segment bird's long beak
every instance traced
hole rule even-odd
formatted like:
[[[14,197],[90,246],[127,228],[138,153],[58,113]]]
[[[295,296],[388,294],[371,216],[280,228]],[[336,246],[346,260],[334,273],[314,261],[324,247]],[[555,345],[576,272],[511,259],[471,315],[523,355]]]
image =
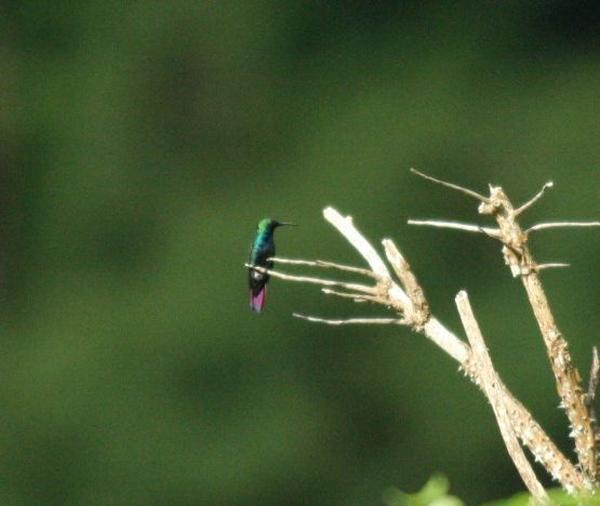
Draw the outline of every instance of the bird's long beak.
[[[278,226],[298,226],[298,225],[294,223],[284,222],[278,222]]]

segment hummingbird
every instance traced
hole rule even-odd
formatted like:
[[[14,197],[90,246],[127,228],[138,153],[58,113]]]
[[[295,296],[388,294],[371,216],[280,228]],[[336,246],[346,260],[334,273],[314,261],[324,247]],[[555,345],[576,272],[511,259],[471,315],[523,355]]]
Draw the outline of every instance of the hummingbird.
[[[252,244],[248,263],[252,266],[259,266],[269,269],[273,269],[273,262],[267,260],[275,255],[274,232],[277,227],[282,226],[296,226],[292,223],[281,222],[268,218],[264,218],[258,223],[256,236]],[[249,268],[250,307],[253,312],[261,312],[264,306],[266,298],[266,286],[270,277],[268,274]]]

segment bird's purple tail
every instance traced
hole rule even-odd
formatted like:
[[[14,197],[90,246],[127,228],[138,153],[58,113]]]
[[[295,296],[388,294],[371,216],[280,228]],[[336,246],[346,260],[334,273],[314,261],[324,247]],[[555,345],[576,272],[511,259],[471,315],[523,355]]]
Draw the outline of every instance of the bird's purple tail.
[[[266,284],[254,295],[252,288],[250,291],[250,307],[252,311],[257,312],[261,312],[264,306],[266,299]]]

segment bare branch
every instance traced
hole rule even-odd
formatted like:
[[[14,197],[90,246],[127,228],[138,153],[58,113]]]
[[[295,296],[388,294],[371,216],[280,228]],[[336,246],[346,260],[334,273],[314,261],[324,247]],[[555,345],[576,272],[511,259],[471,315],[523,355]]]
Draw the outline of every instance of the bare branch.
[[[375,274],[379,275],[383,279],[389,280],[391,284],[388,290],[390,297],[394,303],[394,307],[398,310],[403,309],[410,306],[411,302],[409,297],[401,287],[391,281],[391,276],[384,262],[374,248],[354,226],[351,216],[344,217],[336,210],[331,207],[326,207],[323,212],[324,218],[336,228],[365,259]]]
[[[530,207],[541,198],[544,194],[546,190],[552,188],[554,184],[552,181],[547,181],[543,186],[541,190],[532,198],[527,202],[514,211],[516,216],[518,216],[523,212]]]
[[[348,283],[314,277],[299,276],[287,274],[281,272],[268,269],[258,266],[254,266],[250,264],[244,264],[245,266],[256,271],[267,274],[273,277],[289,281],[321,285],[324,286],[330,286],[341,287],[349,290],[353,290],[371,294],[377,293],[377,289],[369,286],[355,283]]]
[[[469,361],[471,351],[469,346],[462,340],[449,330],[435,317],[431,317],[424,326],[423,330],[423,334],[451,357],[455,359],[459,363],[461,367],[468,369],[467,365]]]
[[[528,232],[523,231],[516,219],[514,207],[501,187],[490,187],[490,196],[487,202],[480,203],[478,213],[494,216],[499,228],[503,245],[502,251],[506,262],[514,276],[519,276],[523,284],[542,335],[548,356],[556,382],[557,391],[570,423],[571,430],[570,435],[575,439],[575,445],[580,467],[584,470],[586,483],[596,483],[600,477],[600,468],[597,461],[598,453],[595,442],[593,429],[581,382],[581,376],[572,361],[568,347],[568,343],[557,326],[537,271],[536,264],[527,244]],[[575,222],[567,224],[543,224],[532,227],[530,231],[557,226],[581,226]]]
[[[538,271],[551,268],[567,268],[571,266],[570,264],[566,263],[546,263],[542,264],[537,264],[534,268]]]
[[[412,324],[415,329],[419,330],[426,323],[430,316],[430,310],[422,288],[421,287],[407,262],[391,239],[383,239],[382,242],[386,255],[396,274],[411,300],[411,304],[405,307],[404,314],[405,319]]]
[[[380,277],[370,270],[362,268],[340,264],[321,260],[312,261],[300,259],[288,259],[277,257],[272,257],[267,259],[276,263],[294,265],[302,265],[321,268],[328,268],[365,275],[379,281]]]
[[[503,439],[507,449],[523,481],[535,499],[539,503],[549,503],[549,498],[545,490],[537,478],[519,443],[509,416],[503,389],[498,387],[501,383],[500,379],[494,368],[477,321],[473,312],[466,292],[461,290],[456,297],[455,301],[466,333],[470,343],[477,374],[483,390],[491,404]]]
[[[480,201],[484,202],[488,202],[488,198],[472,190],[462,187],[458,185],[435,178],[419,171],[411,167],[410,171],[419,176],[425,179],[440,185],[456,190],[472,197]]]
[[[511,419],[511,423],[518,437],[534,456],[545,468],[569,493],[586,488],[588,484],[582,475],[565,456],[549,437],[527,409],[516,399],[499,379],[498,386],[503,392],[507,410]],[[456,360],[474,383],[479,384],[480,380],[472,358],[470,347],[451,332],[436,318],[430,317],[423,329],[423,334]]]
[[[294,317],[317,323],[322,323],[330,325],[364,324],[402,324],[401,320],[394,318],[361,318],[339,319],[329,319],[293,313]]]
[[[418,303],[420,306],[426,304],[424,293],[416,278],[412,272],[410,266],[399,250],[391,239],[383,239],[382,242],[386,255],[396,274],[407,291],[411,296],[411,300]]]
[[[372,271],[382,277],[386,278],[390,277],[389,271],[381,258],[369,242],[358,231],[354,226],[353,221],[351,216],[343,217],[338,211],[331,207],[326,207],[323,212],[324,218],[334,226],[352,245],[363,257],[369,265]]]
[[[497,239],[501,237],[498,229],[494,228],[482,227],[478,225],[467,224],[458,222],[445,221],[439,220],[418,220],[410,219],[406,222],[410,225],[429,226],[439,228],[453,229],[475,233],[482,233]]]
[[[528,228],[525,233],[553,228],[563,228],[586,227],[596,227],[600,226],[600,221],[593,221],[591,222],[555,222],[541,223]]]
[[[356,302],[364,302],[383,303],[382,297],[346,292],[342,292],[325,288],[320,289],[324,294],[329,295],[333,295],[342,298],[346,298],[354,300]]]

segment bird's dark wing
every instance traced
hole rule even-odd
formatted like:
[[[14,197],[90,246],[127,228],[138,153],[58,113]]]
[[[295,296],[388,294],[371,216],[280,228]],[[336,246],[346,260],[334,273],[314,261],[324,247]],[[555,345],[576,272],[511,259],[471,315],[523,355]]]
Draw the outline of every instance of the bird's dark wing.
[[[251,248],[249,258],[249,264],[271,269],[273,268],[273,262],[266,260],[275,255],[275,249],[273,243],[257,250],[255,244]],[[257,295],[266,284],[269,279],[269,275],[255,270],[249,267],[249,286],[253,294]]]

